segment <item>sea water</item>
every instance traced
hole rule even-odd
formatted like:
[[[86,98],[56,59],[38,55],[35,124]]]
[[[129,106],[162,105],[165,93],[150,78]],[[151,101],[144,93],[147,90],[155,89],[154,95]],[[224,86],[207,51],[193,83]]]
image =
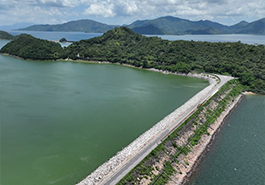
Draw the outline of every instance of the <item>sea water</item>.
[[[208,152],[204,156],[196,169],[196,172],[192,175],[190,181],[186,184],[191,185],[209,185],[213,184],[218,185],[223,185],[227,184],[232,185],[265,185],[265,96],[255,95],[248,95],[243,97],[242,101],[239,104],[231,113],[227,119],[225,119],[224,123],[220,130],[217,134]]]

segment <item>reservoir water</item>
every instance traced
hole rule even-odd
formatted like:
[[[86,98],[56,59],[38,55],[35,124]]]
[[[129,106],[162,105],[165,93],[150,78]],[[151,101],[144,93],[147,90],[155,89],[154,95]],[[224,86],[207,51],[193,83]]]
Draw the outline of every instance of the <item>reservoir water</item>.
[[[207,86],[207,82],[196,79],[167,75],[114,65],[85,64],[65,62],[43,62],[20,60],[12,57],[0,55],[0,141],[1,173],[0,185],[26,184],[30,185],[41,184],[51,184],[68,185],[76,183],[86,176],[98,166],[109,158],[154,124],[183,103],[197,92]],[[265,96],[245,96],[240,104],[230,115],[217,135],[210,150],[203,159],[188,184],[196,185],[221,184],[264,184],[265,174],[265,146],[264,141],[265,135]],[[165,39],[172,40],[182,39],[186,40],[219,42],[238,41],[250,44],[260,43],[265,44],[265,36],[251,35],[185,35],[183,36],[160,36]],[[96,34],[60,32],[27,32],[37,37],[50,40],[58,40],[63,37],[74,41],[91,38],[102,34]],[[0,48],[8,42],[0,40]],[[15,31],[9,33],[20,34]]]
[[[1,124],[1,185],[13,185],[17,184],[34,185],[45,185],[49,184],[64,185],[73,185],[84,178],[101,164],[107,160],[128,144],[194,95],[208,85],[207,81],[199,79],[169,75],[111,64],[89,64],[65,62],[47,62],[22,60],[8,56],[0,55],[0,102]],[[0,40],[0,48],[8,42]]]
[[[238,106],[226,120],[217,135],[210,149],[206,154],[197,168],[195,173],[192,175],[190,181],[186,184],[191,185],[209,185],[213,184],[218,185],[223,185],[227,184],[232,185],[265,185],[265,143],[264,145],[265,137],[265,96],[251,95],[243,96],[242,102]]]

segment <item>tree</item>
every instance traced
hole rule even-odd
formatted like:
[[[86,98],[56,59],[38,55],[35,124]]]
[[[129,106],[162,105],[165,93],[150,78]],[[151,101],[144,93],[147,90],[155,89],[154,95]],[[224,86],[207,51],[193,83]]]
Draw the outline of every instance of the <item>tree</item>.
[[[61,42],[67,42],[66,38],[62,38],[58,41]]]

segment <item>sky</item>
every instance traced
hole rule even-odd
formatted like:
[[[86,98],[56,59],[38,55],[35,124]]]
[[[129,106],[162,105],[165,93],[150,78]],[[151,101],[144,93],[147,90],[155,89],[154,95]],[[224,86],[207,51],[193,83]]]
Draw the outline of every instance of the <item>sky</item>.
[[[11,25],[17,23],[25,23],[23,22],[38,24],[59,24],[74,20],[86,19],[90,19],[108,24],[117,25],[129,24],[137,20],[153,19],[163,16],[173,16],[194,21],[203,20],[209,20],[227,25],[232,25],[244,20],[248,22],[251,22],[265,17],[265,0],[0,0],[0,26],[7,25]]]

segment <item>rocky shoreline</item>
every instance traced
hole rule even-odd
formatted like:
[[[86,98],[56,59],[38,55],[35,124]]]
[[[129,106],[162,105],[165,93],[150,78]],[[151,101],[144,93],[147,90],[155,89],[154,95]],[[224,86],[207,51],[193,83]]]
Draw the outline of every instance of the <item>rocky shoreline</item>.
[[[147,131],[141,135],[121,151],[120,151],[114,156],[106,162],[99,167],[82,181],[77,184],[79,185],[93,185],[100,184],[104,178],[105,179],[115,172],[114,171],[120,167],[129,160],[140,150],[156,136],[171,125],[177,117],[178,117],[191,107],[198,103],[198,101],[210,91],[217,83],[217,77],[209,75],[193,73],[188,74],[184,74],[170,73],[172,74],[176,74],[178,75],[194,77],[209,80],[210,85],[205,88],[201,91],[195,95],[183,105],[174,111],[152,127]],[[169,73],[164,71],[158,71],[154,69],[149,69],[149,70],[158,72]]]
[[[184,167],[180,167],[182,172],[182,174],[176,174],[171,178],[174,178],[174,181],[172,180],[167,183],[167,185],[175,185],[176,183],[180,185],[187,183],[189,178],[196,169],[197,166],[203,157],[204,153],[208,152],[207,151],[207,147],[209,147],[214,139],[216,134],[224,121],[224,120],[229,114],[237,105],[241,100],[242,99],[242,95],[241,95],[235,99],[221,114],[217,119],[211,126],[211,128],[208,128],[209,135],[203,135],[201,139],[197,145],[193,147],[193,151],[188,153],[184,160],[186,160],[189,164],[188,166]]]

